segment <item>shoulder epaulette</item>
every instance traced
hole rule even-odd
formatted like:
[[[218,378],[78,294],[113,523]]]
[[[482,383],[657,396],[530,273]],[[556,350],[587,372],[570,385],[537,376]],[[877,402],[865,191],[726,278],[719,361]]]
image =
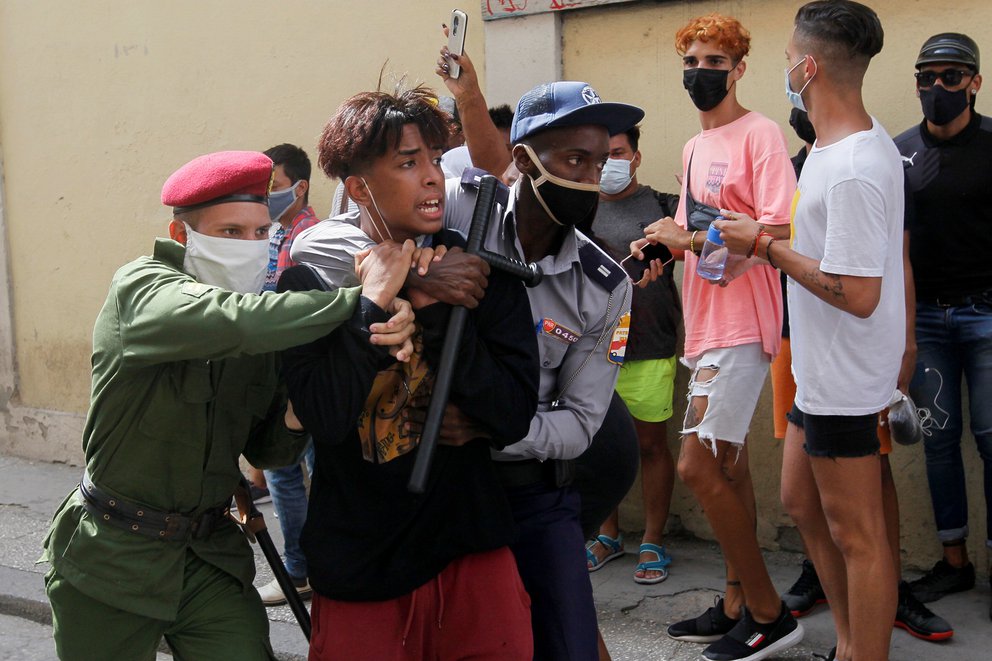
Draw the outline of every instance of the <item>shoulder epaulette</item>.
[[[585,275],[608,292],[613,292],[627,277],[622,267],[611,258],[601,249],[581,233],[577,232],[578,252],[581,266]]]
[[[467,168],[463,173],[461,179],[461,184],[463,188],[470,188],[477,191],[480,185],[482,177],[491,173],[479,168]],[[500,181],[497,186],[496,197],[496,201],[504,210],[507,206],[509,197],[509,188]]]

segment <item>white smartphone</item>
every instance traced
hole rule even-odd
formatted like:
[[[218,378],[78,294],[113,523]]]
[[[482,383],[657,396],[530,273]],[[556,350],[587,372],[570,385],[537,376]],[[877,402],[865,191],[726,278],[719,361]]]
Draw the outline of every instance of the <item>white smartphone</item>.
[[[468,22],[468,18],[465,12],[458,9],[453,9],[451,16],[451,21],[449,28],[448,48],[449,52],[461,56],[464,52],[465,38]],[[448,60],[450,77],[456,79],[460,76],[460,64],[449,57]]]

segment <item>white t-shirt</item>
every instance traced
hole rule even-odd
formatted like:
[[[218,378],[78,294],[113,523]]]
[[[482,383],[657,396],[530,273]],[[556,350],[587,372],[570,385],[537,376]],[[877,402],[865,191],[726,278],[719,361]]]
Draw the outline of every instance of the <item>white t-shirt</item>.
[[[443,153],[441,157],[441,164],[442,170],[446,179],[455,178],[460,179],[465,170],[473,166],[467,145],[461,145]]]
[[[814,146],[804,165],[798,185],[793,220],[793,250],[819,261],[821,270],[832,274],[882,278],[880,300],[872,315],[863,320],[824,302],[791,279],[787,282],[793,371],[797,385],[796,404],[802,412],[817,415],[869,415],[883,410],[893,395],[905,345],[905,307],[902,250],[903,244],[904,185],[900,154],[882,126],[872,117],[872,129],[853,134],[827,147]]]

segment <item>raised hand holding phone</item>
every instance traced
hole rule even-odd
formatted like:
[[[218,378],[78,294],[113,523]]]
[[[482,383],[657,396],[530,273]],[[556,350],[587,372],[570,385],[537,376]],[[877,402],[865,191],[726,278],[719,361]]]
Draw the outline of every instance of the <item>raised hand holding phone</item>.
[[[451,16],[451,23],[449,28],[448,43],[448,51],[460,57],[464,52],[466,30],[467,32],[468,19],[467,15],[464,11],[457,9],[453,9]],[[448,73],[451,78],[457,79],[461,72],[461,65],[454,59],[448,56]]]

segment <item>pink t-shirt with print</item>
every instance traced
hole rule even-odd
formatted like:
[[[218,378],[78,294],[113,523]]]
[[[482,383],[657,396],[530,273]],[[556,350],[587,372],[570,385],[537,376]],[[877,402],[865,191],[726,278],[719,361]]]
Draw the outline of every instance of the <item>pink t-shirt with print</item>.
[[[756,112],[749,112],[741,118],[718,128],[703,131],[688,142],[683,151],[683,171],[692,158],[691,183],[694,200],[716,207],[744,213],[765,225],[788,224],[796,180],[782,131],[774,122]],[[783,317],[781,287],[778,271],[767,265],[753,265],[724,287],[714,285],[696,275],[697,256],[686,250],[683,295],[685,327],[685,357],[694,359],[707,350],[760,342],[765,353],[772,358],[779,352]],[[676,223],[686,228],[685,179],[681,198],[675,218]],[[705,233],[696,234],[696,247],[701,246]]]

